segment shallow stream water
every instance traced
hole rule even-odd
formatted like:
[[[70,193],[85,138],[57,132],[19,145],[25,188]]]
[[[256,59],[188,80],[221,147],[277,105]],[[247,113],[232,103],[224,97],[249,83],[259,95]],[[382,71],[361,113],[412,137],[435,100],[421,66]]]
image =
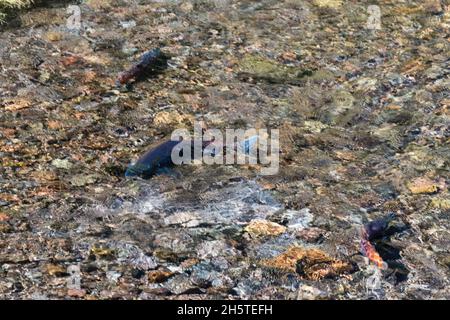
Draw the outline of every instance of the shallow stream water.
[[[197,0],[189,1],[74,1],[80,13],[80,26],[71,24],[74,20],[66,2],[40,6],[19,13],[0,32],[0,298],[42,298],[243,299],[428,299],[449,298],[450,249],[449,224],[449,6],[448,1],[379,1],[373,8],[373,1],[303,0],[271,1]],[[209,128],[280,129],[280,166],[277,175],[262,176],[259,165],[193,165],[178,167],[147,180],[124,178],[127,165],[179,127],[191,130],[194,122],[202,120]],[[400,231],[376,244],[390,268],[380,271],[360,253],[360,231],[364,223],[384,216],[390,212],[398,214],[392,226]],[[170,57],[167,69],[125,87],[115,87],[118,74],[136,63],[145,51],[158,47]],[[79,287],[68,286],[71,279],[79,279]]]

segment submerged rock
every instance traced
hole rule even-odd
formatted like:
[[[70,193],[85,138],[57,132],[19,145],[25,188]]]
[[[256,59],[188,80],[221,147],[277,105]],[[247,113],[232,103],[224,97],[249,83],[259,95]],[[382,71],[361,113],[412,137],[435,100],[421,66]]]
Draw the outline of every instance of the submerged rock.
[[[148,281],[151,283],[161,283],[165,281],[171,277],[174,273],[170,271],[160,270],[153,270],[155,271],[150,271],[148,274]]]
[[[307,249],[300,247],[294,246],[281,254],[271,259],[262,262],[263,265],[267,267],[279,269],[290,272],[297,272],[301,276],[313,280],[317,280],[328,277],[336,277],[346,273],[350,272],[354,269],[351,264],[331,257],[324,252],[318,249]]]
[[[249,233],[252,236],[258,237],[259,236],[276,236],[281,234],[285,232],[287,228],[283,226],[276,223],[265,220],[261,220],[257,219],[256,220],[249,221],[251,222],[245,227],[245,231]]]
[[[256,79],[268,81],[269,82],[280,83],[298,80],[305,76],[309,76],[313,73],[308,70],[302,70],[298,68],[286,66],[260,56],[252,55],[243,57],[238,66],[238,70],[241,74],[241,77],[252,77]]]
[[[435,182],[428,178],[417,178],[407,184],[410,191],[414,194],[424,194],[434,193],[438,191],[439,189],[439,184],[435,183]]]

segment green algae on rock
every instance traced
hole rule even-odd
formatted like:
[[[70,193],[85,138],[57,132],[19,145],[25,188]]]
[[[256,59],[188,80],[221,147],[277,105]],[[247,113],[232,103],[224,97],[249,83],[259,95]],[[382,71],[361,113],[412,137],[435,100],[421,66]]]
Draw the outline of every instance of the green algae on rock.
[[[292,83],[306,76],[311,76],[313,73],[309,70],[304,70],[295,67],[283,65],[277,62],[258,55],[247,55],[238,63],[238,69],[240,77],[251,77],[257,80],[261,80],[273,83]]]

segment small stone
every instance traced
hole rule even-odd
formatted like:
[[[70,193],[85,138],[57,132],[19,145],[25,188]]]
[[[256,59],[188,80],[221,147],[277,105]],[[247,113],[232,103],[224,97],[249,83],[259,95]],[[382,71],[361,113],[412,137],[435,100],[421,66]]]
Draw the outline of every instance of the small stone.
[[[424,7],[426,11],[432,14],[438,14],[442,13],[443,9],[439,0],[425,0],[424,3]]]
[[[0,212],[0,222],[5,222],[9,220],[10,219],[9,215],[6,214],[2,212]]]
[[[32,102],[30,100],[24,99],[13,99],[15,100],[8,101],[5,103],[3,104],[5,105],[4,110],[9,111],[16,111],[28,108],[32,105]]]
[[[305,129],[312,133],[320,133],[323,129],[328,128],[328,125],[325,124],[319,121],[307,120],[305,122],[304,120],[304,125]]]
[[[444,255],[438,259],[438,262],[450,269],[450,255],[446,254]]]
[[[182,124],[191,120],[191,117],[187,115],[181,115],[179,112],[175,111],[160,111],[162,112],[157,113],[154,118],[153,120],[154,124],[160,127],[169,126],[173,126]]]
[[[442,76],[444,72],[443,68],[442,68],[438,65],[432,65],[431,67],[424,71],[424,75],[428,77],[427,78],[434,80],[435,80]]]
[[[338,7],[342,6],[343,2],[342,0],[314,0],[314,4],[319,7],[326,8],[338,8]]]
[[[352,266],[348,263],[331,257],[324,252],[318,249],[306,249],[298,246],[294,246],[283,253],[271,259],[265,260],[262,264],[267,267],[279,269],[289,272],[296,272],[304,278],[316,281],[325,278],[338,276],[344,273],[350,272],[352,270]]]
[[[167,217],[163,220],[166,225],[181,225],[189,228],[198,226],[201,223],[200,218],[197,214],[188,212],[179,212]]]
[[[86,70],[83,75],[83,83],[90,83],[94,81],[97,77],[97,73],[91,70]]]
[[[221,275],[219,272],[215,271],[211,265],[209,264],[199,264],[192,268],[191,276],[190,276],[192,283],[199,286],[200,287],[205,288],[210,286],[213,280],[217,280],[220,279]]]
[[[93,9],[98,10],[110,10],[112,6],[112,4],[116,1],[110,0],[87,0],[86,3],[86,5]]]
[[[424,105],[431,102],[429,101],[433,101],[433,97],[431,92],[424,90],[417,90],[415,94],[415,100],[419,103],[423,105]]]
[[[160,270],[153,270],[148,273],[148,281],[151,283],[160,283],[165,281],[173,275],[174,273],[170,271]]]
[[[200,244],[197,250],[198,254],[198,257],[202,259],[212,258],[222,256],[233,256],[237,254],[236,250],[233,248],[227,245],[226,242],[218,240],[213,240],[215,241],[207,241]]]
[[[47,123],[47,127],[52,130],[56,130],[60,129],[64,127],[63,123],[61,121],[53,120],[49,120]],[[58,158],[57,160],[59,160]]]
[[[1,223],[0,224],[0,233],[9,233],[13,231],[12,227],[8,224],[3,222]]]
[[[251,289],[249,285],[244,281],[243,282],[239,282],[237,286],[233,288],[232,289],[233,293],[239,297],[242,298],[248,298],[251,294]]]
[[[180,5],[180,9],[185,13],[188,13],[192,11],[193,9],[193,4],[190,2],[184,2]]]
[[[63,35],[61,32],[59,32],[49,31],[51,32],[47,32],[45,36],[47,40],[52,42],[59,41],[62,39]]]
[[[65,276],[67,273],[67,271],[65,267],[59,265],[51,264],[47,264],[44,268],[45,272],[51,276],[55,276],[60,277]]]
[[[324,298],[325,294],[320,290],[314,287],[306,285],[299,286],[297,298],[299,300],[316,300],[322,298]]]
[[[67,295],[71,297],[82,298],[86,295],[86,291],[82,289],[68,289],[67,294]]]
[[[350,109],[353,106],[355,98],[353,96],[349,91],[344,90],[340,89],[341,90],[336,90],[332,95],[333,103],[335,107],[344,110]]]
[[[279,255],[271,259],[265,261],[263,264],[269,267],[277,268],[279,269],[283,269],[287,271],[295,272],[296,266],[297,261],[308,255],[315,258],[315,259],[319,259],[323,260],[327,258],[327,255],[323,252],[319,250],[315,249],[305,249],[297,246],[293,246],[286,251]]]
[[[362,77],[356,81],[357,85],[357,90],[362,92],[366,92],[371,91],[376,89],[376,87],[378,80],[374,78]]]
[[[307,75],[311,75],[311,72],[307,70],[303,70],[293,67],[289,67],[285,65],[281,64],[276,61],[257,55],[248,55],[242,58],[238,65],[238,71],[253,78],[258,79],[264,80],[272,82],[284,82],[288,80],[295,80]]]
[[[138,48],[134,47],[126,46],[124,46],[121,51],[124,55],[129,56],[131,56],[137,52],[138,52]],[[119,93],[118,91],[117,95]]]
[[[136,21],[132,20],[128,20],[130,21],[121,21],[120,23],[122,27],[122,28],[127,29],[132,28],[136,26]]]
[[[357,158],[353,152],[349,151],[341,150],[337,150],[336,152],[335,150],[335,155],[339,160],[346,161],[355,161]]]
[[[284,214],[283,215],[283,219],[287,220],[288,222],[287,226],[289,229],[296,230],[300,230],[309,227],[312,222],[314,218],[314,217],[309,208],[304,208],[300,210],[286,210]]]
[[[421,177],[415,179],[407,184],[408,187],[410,191],[414,194],[429,194],[434,193],[438,191],[438,184],[431,180],[431,179],[425,177]]]
[[[256,219],[251,221],[250,222],[245,228],[245,231],[249,233],[250,235],[255,237],[264,236],[276,236],[281,234],[285,232],[286,231],[286,227],[270,221],[260,219]]]
[[[116,283],[118,281],[122,274],[120,272],[114,271],[107,271],[106,274],[106,278],[111,282]]]
[[[180,294],[191,291],[197,288],[190,280],[189,276],[188,276],[184,274],[180,274],[170,278],[164,285],[164,287],[174,294]]]
[[[39,75],[39,81],[44,82],[44,83],[50,80],[51,78],[51,73],[47,70],[43,70]]]
[[[95,183],[97,180],[97,176],[95,175],[89,175],[79,174],[81,175],[76,175],[71,178],[70,183],[74,186],[80,187],[86,185]]]
[[[97,257],[111,257],[115,254],[114,250],[107,248],[99,246],[93,246],[89,252]]]
[[[70,169],[74,166],[73,165],[69,160],[65,159],[55,159],[52,161],[52,165],[56,167],[56,168],[69,170]]]
[[[78,63],[82,60],[81,57],[73,55],[69,55],[71,56],[64,57],[61,61],[62,64],[66,67],[68,67],[74,65]]]
[[[318,241],[322,238],[324,234],[324,230],[320,229],[321,228],[311,227],[313,228],[308,228],[300,230],[297,231],[295,235],[296,237],[305,241],[305,242],[314,243]]]
[[[433,198],[431,201],[430,205],[434,208],[444,210],[450,210],[450,198],[438,197],[440,198]]]
[[[199,260],[195,258],[190,258],[185,260],[181,263],[181,267],[185,269],[189,268],[193,266],[199,262]]]
[[[283,60],[290,61],[295,61],[297,59],[297,55],[296,53],[291,51],[287,51],[287,52],[282,53],[281,57]]]
[[[53,181],[57,180],[58,177],[55,172],[51,171],[36,171],[31,173],[31,176],[37,180],[37,181],[42,182]]]

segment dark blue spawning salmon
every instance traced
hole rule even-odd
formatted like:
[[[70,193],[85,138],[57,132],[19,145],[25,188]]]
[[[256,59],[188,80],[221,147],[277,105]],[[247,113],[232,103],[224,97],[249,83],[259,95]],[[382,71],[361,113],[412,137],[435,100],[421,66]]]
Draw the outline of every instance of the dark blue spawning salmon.
[[[389,213],[388,215],[379,219],[375,220],[372,221],[364,225],[364,230],[369,240],[372,240],[381,236],[387,228],[390,222],[396,218],[396,215],[393,213]]]
[[[385,263],[380,255],[376,250],[374,245],[370,242],[377,238],[382,237],[387,229],[390,222],[396,218],[396,215],[393,213],[389,213],[388,215],[379,219],[371,221],[364,225],[362,229],[360,243],[361,247],[361,251],[368,259],[374,263],[381,269],[387,269],[388,265]]]
[[[164,54],[159,48],[155,48],[143,54],[138,63],[134,64],[131,68],[125,71],[119,75],[116,81],[116,85],[118,86],[126,84],[133,79],[137,79],[147,74],[149,71],[156,70],[163,68],[167,63],[167,58]]]
[[[127,169],[125,173],[125,177],[131,177],[138,176],[147,179],[154,175],[158,170],[172,166],[174,164],[172,160],[172,152],[175,147],[180,144],[180,149],[184,148],[182,144],[186,144],[190,145],[191,149],[191,155],[194,155],[194,145],[193,141],[181,141],[166,140],[152,148],[141,156],[135,163],[130,165]],[[211,142],[209,141],[203,141],[202,144],[202,150]]]
[[[155,147],[151,149],[141,156],[135,163],[130,165],[125,172],[125,176],[128,177],[139,176],[145,179],[149,178],[160,168],[166,167],[172,165],[172,161],[171,156],[173,148],[181,142],[175,141],[170,140],[161,143]]]
[[[160,143],[141,156],[135,163],[130,165],[126,171],[125,176],[128,177],[139,176],[147,180],[161,169],[174,165],[172,158],[172,150],[180,143],[180,149],[184,149],[183,144],[190,145],[191,151],[191,159],[193,159],[194,151],[194,143],[192,140],[186,141],[179,141],[167,140]],[[259,136],[253,136],[241,142],[240,144],[245,154],[250,154],[250,151],[255,147],[258,137]],[[211,150],[205,149],[209,146],[214,144],[213,140],[209,141],[202,141],[201,143],[202,151],[211,153]]]

